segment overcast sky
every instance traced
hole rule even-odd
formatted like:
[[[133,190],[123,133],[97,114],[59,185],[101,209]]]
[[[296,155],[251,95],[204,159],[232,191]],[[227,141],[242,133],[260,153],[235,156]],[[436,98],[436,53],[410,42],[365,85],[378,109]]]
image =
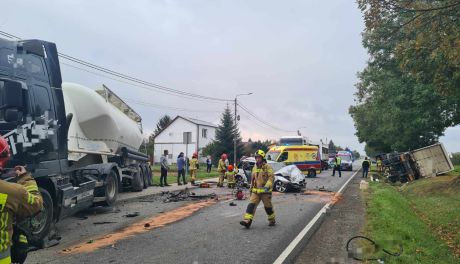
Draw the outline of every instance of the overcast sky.
[[[262,0],[206,0],[160,1],[146,0],[124,1],[103,0],[95,1],[33,0],[29,1],[3,0],[0,21],[0,29],[23,38],[36,38],[55,42],[61,52],[125,74],[168,87],[193,93],[233,100],[236,94],[252,92],[251,96],[242,96],[237,99],[252,112],[273,126],[290,131],[300,130],[302,134],[316,141],[332,139],[337,145],[346,146],[362,152],[364,146],[358,142],[352,120],[348,113],[348,108],[353,102],[354,85],[357,81],[356,73],[364,68],[368,56],[361,44],[363,21],[356,4],[351,0],[292,0],[288,1]],[[151,132],[159,118],[165,114],[172,116],[181,115],[200,119],[218,124],[226,103],[188,99],[134,86],[60,64],[64,81],[76,82],[92,88],[104,83],[129,103],[143,118],[144,129]],[[260,123],[240,109],[241,119],[240,127],[244,139],[277,139],[281,136],[296,134],[277,130]],[[442,139],[449,152],[460,151],[460,128],[448,129],[447,136]],[[132,100],[147,102],[161,107],[144,106]],[[161,106],[179,108],[186,111],[172,110]]]

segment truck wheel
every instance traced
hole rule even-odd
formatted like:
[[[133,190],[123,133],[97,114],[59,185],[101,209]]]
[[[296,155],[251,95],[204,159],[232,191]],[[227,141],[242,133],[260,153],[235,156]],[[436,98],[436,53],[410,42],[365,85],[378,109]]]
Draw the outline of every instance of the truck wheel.
[[[141,169],[138,165],[137,170],[133,175],[133,178],[131,182],[132,191],[139,192],[143,190],[144,186],[143,173],[142,174]]]
[[[275,182],[275,184],[274,189],[279,192],[282,193],[286,192],[287,188],[286,184],[278,180],[278,181]]]
[[[141,166],[143,174],[144,185],[144,189],[147,189],[149,185],[148,174],[147,166],[143,165]]]
[[[42,188],[38,188],[41,194],[43,199],[43,208],[41,212],[32,218],[27,219],[23,226],[21,223],[21,226],[27,230],[28,238],[29,243],[42,249],[44,245],[44,239],[48,236],[53,220],[53,210],[54,212],[53,201],[51,196],[47,190]]]
[[[150,167],[151,166],[147,166],[148,180],[149,186],[153,186],[153,176],[152,171]]]
[[[109,206],[113,206],[117,199],[118,193],[118,179],[115,171],[111,170],[109,174],[106,177],[104,181],[104,188],[105,198],[104,205]]]
[[[316,170],[314,169],[310,169],[308,172],[308,177],[312,177],[310,178],[316,177]]]

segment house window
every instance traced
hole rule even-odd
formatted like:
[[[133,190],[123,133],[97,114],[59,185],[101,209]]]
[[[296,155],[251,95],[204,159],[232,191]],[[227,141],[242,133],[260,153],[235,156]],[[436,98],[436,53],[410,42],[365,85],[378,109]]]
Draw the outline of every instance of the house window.
[[[207,138],[207,129],[204,129],[203,127],[202,132],[202,138]]]

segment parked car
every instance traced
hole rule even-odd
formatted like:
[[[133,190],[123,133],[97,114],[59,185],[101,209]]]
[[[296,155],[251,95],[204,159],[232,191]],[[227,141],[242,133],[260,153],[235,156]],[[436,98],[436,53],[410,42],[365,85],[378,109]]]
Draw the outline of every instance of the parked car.
[[[274,172],[274,185],[273,189],[276,191],[283,192],[294,189],[300,189],[305,187],[305,175],[294,165],[290,165],[286,166],[283,162],[276,162],[268,160],[268,163],[272,168]],[[255,164],[255,158],[249,157],[241,161],[238,166],[238,171],[236,177],[237,185],[240,186],[250,187],[252,170]]]

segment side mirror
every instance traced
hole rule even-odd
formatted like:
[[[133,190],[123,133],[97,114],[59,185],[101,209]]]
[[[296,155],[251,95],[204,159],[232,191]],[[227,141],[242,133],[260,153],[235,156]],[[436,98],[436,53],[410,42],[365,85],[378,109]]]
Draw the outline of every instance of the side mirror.
[[[6,109],[5,112],[4,120],[9,123],[10,122],[15,122],[19,121],[19,111],[16,109]]]
[[[22,87],[20,83],[18,82],[6,81],[2,81],[4,82],[0,82],[0,91],[2,99],[0,107],[0,109],[16,108],[21,109],[23,108],[23,102]]]

